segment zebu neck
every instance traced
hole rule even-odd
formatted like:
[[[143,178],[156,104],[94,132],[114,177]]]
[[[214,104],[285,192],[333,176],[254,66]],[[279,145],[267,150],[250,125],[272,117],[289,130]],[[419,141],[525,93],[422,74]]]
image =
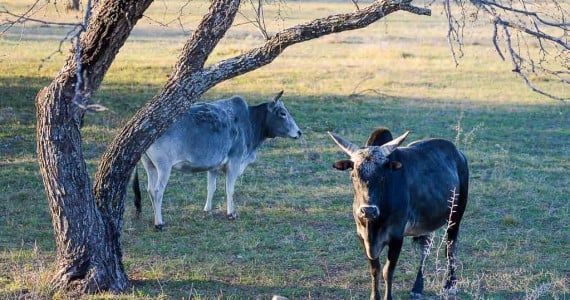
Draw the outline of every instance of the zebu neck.
[[[248,144],[249,152],[256,151],[267,138],[269,138],[265,125],[268,111],[267,104],[268,103],[264,103],[256,106],[249,106],[249,115],[251,127],[251,133],[252,135],[249,143]]]

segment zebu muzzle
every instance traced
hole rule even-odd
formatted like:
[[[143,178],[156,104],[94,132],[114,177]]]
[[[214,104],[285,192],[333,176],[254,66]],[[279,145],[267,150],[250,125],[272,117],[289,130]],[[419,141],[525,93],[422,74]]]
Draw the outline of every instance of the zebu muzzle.
[[[378,218],[380,214],[379,208],[375,205],[361,205],[358,209],[358,213],[359,217],[364,218],[370,221],[374,220]]]

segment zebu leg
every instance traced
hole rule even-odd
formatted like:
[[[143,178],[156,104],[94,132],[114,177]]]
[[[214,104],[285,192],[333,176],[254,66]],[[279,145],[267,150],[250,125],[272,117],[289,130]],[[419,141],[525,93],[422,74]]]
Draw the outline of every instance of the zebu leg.
[[[211,214],[213,197],[216,190],[217,178],[218,173],[215,171],[208,171],[207,174],[207,196],[206,203],[204,207],[204,211],[208,214]]]
[[[393,299],[392,296],[392,285],[394,273],[398,258],[401,251],[402,246],[403,242],[403,239],[392,238],[388,244],[389,249],[388,250],[388,258],[383,270],[383,276],[385,283],[385,294],[384,299],[389,300]]]
[[[156,196],[155,191],[158,178],[158,173],[156,167],[152,162],[151,160],[146,157],[146,155],[141,156],[141,161],[146,172],[147,176],[147,191],[150,197],[153,206],[153,210],[156,216],[156,212],[155,203]]]
[[[369,260],[369,269],[372,281],[372,288],[371,292],[370,299],[375,299],[379,300],[380,298],[379,285],[379,279],[381,267],[380,263],[378,258],[377,258],[373,260]]]
[[[155,184],[152,188],[152,192],[154,195],[153,201],[154,215],[154,225],[157,230],[163,230],[165,225],[163,221],[161,211],[163,195],[171,172],[171,167],[161,169],[157,169],[158,176]]]
[[[228,219],[233,220],[237,219],[237,214],[235,211],[233,198],[234,192],[235,183],[237,179],[240,174],[240,166],[235,164],[229,163],[226,173],[226,183],[227,205],[227,215]]]
[[[410,295],[411,298],[421,298],[423,293],[424,283],[423,272],[427,258],[429,252],[430,240],[429,236],[425,235],[424,236],[414,237],[414,241],[419,243],[420,253],[421,257],[420,264],[414,285]]]

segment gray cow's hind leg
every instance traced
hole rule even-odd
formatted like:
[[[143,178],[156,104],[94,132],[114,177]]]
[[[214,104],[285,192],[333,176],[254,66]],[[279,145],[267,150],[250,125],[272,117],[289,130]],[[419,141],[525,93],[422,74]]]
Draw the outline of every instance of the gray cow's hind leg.
[[[147,174],[147,191],[151,200],[154,214],[154,222],[156,230],[162,230],[163,226],[157,227],[157,212],[156,201],[157,197],[158,171],[156,167],[151,160],[146,158],[144,155],[141,160]]]
[[[229,220],[236,220],[238,216],[235,210],[233,197],[235,188],[235,184],[242,168],[238,165],[234,163],[229,163],[227,168],[226,175],[226,180],[227,212],[227,216]]]
[[[206,203],[204,207],[204,211],[207,215],[211,214],[213,199],[214,194],[216,190],[217,179],[217,175],[218,175],[217,171],[208,171],[207,174],[207,194]]]
[[[161,211],[163,196],[171,171],[171,168],[161,170],[159,168],[157,174],[158,174],[156,182],[154,186],[149,188],[154,195],[153,201],[154,217],[154,221],[155,229],[160,231],[164,229],[165,225],[163,221]]]

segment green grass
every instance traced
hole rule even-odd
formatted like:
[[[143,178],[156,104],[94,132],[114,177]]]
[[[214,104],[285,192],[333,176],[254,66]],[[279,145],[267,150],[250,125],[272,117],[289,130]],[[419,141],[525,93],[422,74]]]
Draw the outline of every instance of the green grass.
[[[569,296],[569,250],[570,138],[569,107],[530,92],[492,50],[486,24],[477,24],[467,32],[466,55],[456,69],[445,40],[445,23],[437,10],[431,18],[398,13],[363,30],[335,35],[291,47],[271,65],[223,83],[207,93],[205,100],[240,94],[254,104],[270,98],[278,90],[285,89],[284,100],[305,134],[300,141],[277,139],[264,144],[255,163],[247,169],[236,185],[236,204],[240,219],[234,222],[225,220],[224,183],[220,179],[212,217],[205,217],[202,212],[206,191],[206,175],[173,173],[166,191],[163,213],[169,229],[159,234],[152,229],[152,208],[146,194],[142,221],[133,220],[133,206],[127,204],[123,240],[124,262],[133,286],[123,295],[99,295],[94,298],[203,299],[267,299],[276,293],[295,299],[365,299],[369,293],[369,278],[366,261],[356,238],[351,212],[351,185],[347,174],[331,170],[331,162],[344,156],[325,133],[333,129],[354,142],[363,144],[373,127],[388,126],[396,135],[410,129],[410,140],[437,136],[455,141],[469,158],[471,170],[470,198],[460,235],[459,299],[564,299]],[[45,297],[55,253],[49,209],[36,161],[34,96],[62,66],[64,55],[57,55],[37,66],[58,47],[58,38],[66,30],[29,25],[20,39],[19,30],[10,31],[0,42],[0,298]],[[108,112],[87,115],[83,134],[85,155],[93,172],[107,144],[125,121],[161,88],[187,36],[174,25],[166,29],[144,18],[120,53],[93,100],[109,108]],[[268,9],[270,31],[334,11],[351,11],[350,4],[304,2],[282,5],[282,12],[288,19],[275,21]],[[209,62],[224,59],[263,42],[250,24],[233,27]],[[408,297],[420,255],[411,242],[406,241],[396,272],[395,292],[398,298]],[[442,253],[435,250],[429,260],[426,288],[427,298],[436,298],[444,275]],[[178,3],[156,2],[149,13],[154,20],[167,21],[173,18]],[[191,1],[192,11],[182,19],[186,29],[193,28],[207,4]],[[443,233],[439,231],[435,238],[437,245]]]

